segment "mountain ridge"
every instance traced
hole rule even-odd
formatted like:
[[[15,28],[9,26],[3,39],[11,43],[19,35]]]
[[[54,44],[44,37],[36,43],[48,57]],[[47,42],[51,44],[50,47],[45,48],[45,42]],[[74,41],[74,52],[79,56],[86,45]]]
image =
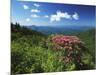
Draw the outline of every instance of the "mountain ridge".
[[[88,26],[64,26],[60,27],[48,26],[40,26],[33,25],[29,26],[24,26],[32,30],[35,30],[40,32],[44,34],[75,34],[79,32],[81,32],[95,28],[96,27],[90,26],[92,27]]]

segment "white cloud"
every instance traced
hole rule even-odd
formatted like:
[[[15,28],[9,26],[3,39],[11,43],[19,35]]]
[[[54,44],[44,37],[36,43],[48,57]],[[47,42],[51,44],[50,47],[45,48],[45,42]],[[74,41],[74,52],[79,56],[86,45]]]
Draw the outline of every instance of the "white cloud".
[[[60,21],[60,18],[56,15],[51,15],[50,22],[56,21]]]
[[[26,10],[30,8],[26,5],[23,5],[23,8]]]
[[[30,20],[30,18],[27,18],[26,21],[29,22]]]
[[[40,5],[36,3],[32,4],[36,7],[40,7]]]
[[[79,18],[78,12],[77,14],[76,12],[72,15],[73,19],[78,20]]]
[[[37,9],[36,9],[31,9],[31,12],[36,12],[37,13],[41,11]]]
[[[61,18],[70,19],[71,19],[71,15],[70,15],[66,12],[64,13],[60,11],[57,11],[57,16]]]
[[[70,14],[69,14],[66,12],[57,11],[56,14],[52,15],[51,14],[50,21],[51,22],[56,21],[60,21],[62,18],[67,19],[72,19]]]
[[[32,14],[31,17],[34,18],[38,18],[39,16],[35,14]]]
[[[46,18],[49,18],[49,16],[47,15],[43,16]]]

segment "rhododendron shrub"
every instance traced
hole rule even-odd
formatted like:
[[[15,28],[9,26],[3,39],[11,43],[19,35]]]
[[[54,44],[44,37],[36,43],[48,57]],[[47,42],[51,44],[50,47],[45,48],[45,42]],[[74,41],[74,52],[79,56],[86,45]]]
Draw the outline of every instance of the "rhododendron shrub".
[[[48,44],[47,42],[47,44],[49,47],[50,45],[50,48],[53,48],[51,49],[57,52],[59,51],[63,52],[63,54],[60,59],[61,60],[66,64],[73,63],[75,63],[76,67],[78,67],[78,69],[83,69],[81,68],[85,65],[84,64],[82,61],[82,55],[85,53],[83,47],[85,48],[84,44],[85,43],[81,41],[77,36],[73,36],[61,35],[54,35],[52,36],[48,39],[49,41],[48,40],[49,44],[49,45]]]
[[[77,46],[83,43],[78,37],[74,36],[65,36],[61,35],[57,35],[53,37],[52,36],[52,41],[57,49],[62,48],[69,50],[73,50],[74,46],[76,46],[77,44]]]

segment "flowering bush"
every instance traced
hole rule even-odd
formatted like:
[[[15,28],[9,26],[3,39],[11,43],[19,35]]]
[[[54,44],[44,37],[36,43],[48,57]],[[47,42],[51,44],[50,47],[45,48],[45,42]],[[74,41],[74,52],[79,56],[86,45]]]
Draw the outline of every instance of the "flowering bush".
[[[74,63],[78,64],[78,66],[82,66],[83,65],[81,61],[81,57],[82,53],[81,50],[83,49],[79,46],[83,44],[83,42],[76,36],[68,36],[60,35],[56,35],[52,37],[51,40],[53,44],[53,46],[55,49],[56,50],[60,51],[58,50],[62,51],[63,49],[63,55],[61,59],[61,61],[62,59],[64,63],[69,63],[76,62]]]
[[[62,48],[69,50],[73,50],[73,46],[78,45],[83,43],[78,37],[74,36],[68,36],[59,35],[52,37],[52,41],[57,49],[61,49]]]
[[[88,62],[92,62],[91,60],[91,56],[89,52],[88,53],[88,49],[84,42],[76,36],[59,35],[50,35],[47,39],[46,41],[45,39],[43,43],[42,41],[42,45],[44,46],[40,46],[46,48],[52,51],[53,51],[53,54],[54,52],[57,57],[57,60],[59,60],[59,63],[63,64],[63,68],[66,70],[75,70],[73,69],[81,70],[89,68],[91,68],[91,64],[87,63]],[[86,56],[89,55],[89,58]],[[88,68],[87,66],[88,64]]]

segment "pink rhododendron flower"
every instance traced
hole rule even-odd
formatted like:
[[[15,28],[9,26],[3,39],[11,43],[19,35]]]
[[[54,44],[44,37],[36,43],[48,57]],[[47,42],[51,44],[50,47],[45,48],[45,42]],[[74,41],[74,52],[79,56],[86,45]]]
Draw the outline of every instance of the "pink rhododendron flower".
[[[52,39],[53,43],[58,46],[61,47],[71,50],[72,50],[72,46],[75,44],[81,44],[82,43],[78,37],[74,36],[68,36],[56,35],[58,36],[54,36]]]

